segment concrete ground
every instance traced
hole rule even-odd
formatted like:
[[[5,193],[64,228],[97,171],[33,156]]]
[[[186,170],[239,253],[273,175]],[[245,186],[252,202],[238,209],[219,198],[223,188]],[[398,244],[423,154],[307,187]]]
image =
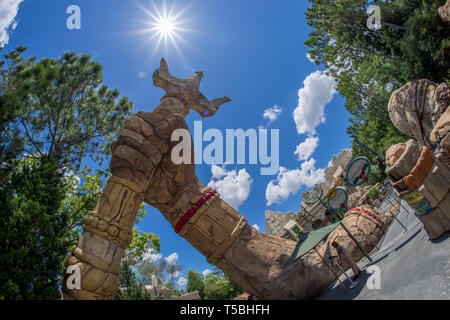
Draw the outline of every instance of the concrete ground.
[[[397,221],[393,221],[386,234],[376,249],[369,254],[373,260],[371,264],[367,258],[360,260],[358,265],[362,271],[357,288],[349,290],[344,289],[337,280],[317,299],[324,300],[401,300],[405,299],[422,300],[435,299],[444,300],[450,300],[450,233],[446,233],[436,240],[430,241],[421,223],[415,216],[413,210],[402,200],[402,207],[397,218],[407,228],[407,232]],[[367,285],[368,280],[371,275],[366,269],[373,264],[380,268],[380,289],[369,289]],[[350,283],[343,274],[340,279],[346,287],[350,288]],[[385,202],[380,209],[387,208],[389,203]],[[345,271],[349,276],[353,275],[351,269]]]

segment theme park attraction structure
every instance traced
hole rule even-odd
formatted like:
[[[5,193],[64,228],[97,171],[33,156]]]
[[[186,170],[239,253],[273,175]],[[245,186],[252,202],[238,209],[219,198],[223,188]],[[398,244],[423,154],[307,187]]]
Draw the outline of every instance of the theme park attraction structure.
[[[415,139],[407,142],[394,145],[386,152],[387,168],[386,172],[400,195],[415,211],[416,215],[423,224],[431,240],[436,239],[450,230],[450,92],[450,87],[447,83],[436,84],[428,80],[418,80],[410,82],[392,94],[388,107],[390,118],[399,131]]]
[[[133,223],[140,204],[144,201],[160,211],[178,233],[207,258],[208,262],[217,266],[245,291],[260,299],[296,299],[309,298],[318,294],[335,279],[340,270],[328,264],[325,257],[336,254],[330,243],[336,239],[357,262],[364,255],[340,225],[328,237],[327,241],[321,243],[287,267],[286,263],[296,247],[296,242],[262,233],[247,224],[247,220],[221,199],[218,193],[202,185],[196,177],[193,152],[191,164],[174,164],[171,158],[172,149],[179,143],[171,140],[172,132],[177,129],[188,129],[184,119],[191,109],[197,111],[203,118],[214,115],[220,105],[231,100],[225,97],[209,101],[198,91],[203,74],[198,72],[186,79],[178,79],[170,75],[166,61],[162,58],[160,68],[153,74],[153,83],[167,92],[153,112],[139,112],[127,120],[123,132],[113,145],[110,166],[112,174],[93,212],[85,218],[82,234],[78,244],[67,259],[68,266],[78,267],[81,273],[81,289],[68,289],[67,282],[70,274],[66,273],[63,282],[63,299],[112,299],[119,286],[119,274],[122,257],[131,240]],[[373,249],[385,232],[385,222],[366,213],[375,209],[367,206],[360,209],[347,212],[342,222],[368,253]]]

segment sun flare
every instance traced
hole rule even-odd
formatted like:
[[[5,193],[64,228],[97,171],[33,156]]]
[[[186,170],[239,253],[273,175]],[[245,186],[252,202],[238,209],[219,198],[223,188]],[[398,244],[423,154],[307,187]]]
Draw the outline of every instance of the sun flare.
[[[179,54],[181,51],[178,45],[179,42],[187,43],[180,34],[190,31],[183,26],[184,22],[179,18],[191,7],[189,6],[185,7],[175,13],[173,7],[168,11],[164,1],[162,8],[159,8],[152,3],[151,9],[139,4],[138,5],[148,17],[148,20],[144,21],[145,27],[138,32],[139,34],[147,36],[147,41],[157,40],[154,48],[155,52],[163,42],[167,50],[170,44]]]
[[[156,22],[156,30],[165,36],[173,35],[175,26],[174,19],[171,17],[165,17],[157,21]]]

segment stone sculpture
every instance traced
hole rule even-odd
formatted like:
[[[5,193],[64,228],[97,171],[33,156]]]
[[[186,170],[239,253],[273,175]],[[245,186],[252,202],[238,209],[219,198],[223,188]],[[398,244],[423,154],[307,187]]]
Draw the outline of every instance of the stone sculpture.
[[[220,105],[231,100],[226,97],[209,101],[198,90],[203,75],[200,71],[186,79],[178,79],[170,75],[166,61],[162,59],[160,67],[153,75],[153,83],[167,92],[153,112],[139,112],[127,120],[122,134],[113,145],[110,166],[112,174],[95,209],[85,220],[81,239],[67,260],[69,266],[79,267],[81,271],[81,289],[70,289],[67,285],[68,273],[63,280],[63,299],[112,299],[119,286],[119,274],[122,257],[131,240],[133,223],[139,206],[143,201],[159,209],[178,234],[188,241],[207,258],[208,262],[217,266],[247,292],[260,299],[298,299],[312,297],[328,286],[339,272],[332,273],[318,254],[312,250],[285,269],[284,266],[296,246],[295,242],[265,234],[248,225],[247,220],[221,199],[216,191],[203,186],[196,176],[194,163],[175,165],[171,159],[171,150],[178,142],[170,141],[173,130],[188,128],[184,119],[191,109],[196,111],[204,118],[215,114]],[[343,222],[368,252],[382,238],[383,224],[372,217],[356,212],[347,214]],[[339,238],[357,262],[363,255],[352,241],[345,241],[342,228],[338,227],[331,235],[329,239]],[[328,241],[318,249],[324,255],[331,247]],[[370,236],[364,238],[362,232]]]

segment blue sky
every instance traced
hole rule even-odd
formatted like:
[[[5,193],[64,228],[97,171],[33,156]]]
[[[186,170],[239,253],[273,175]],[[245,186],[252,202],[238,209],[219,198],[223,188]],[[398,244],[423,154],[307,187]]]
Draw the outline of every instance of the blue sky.
[[[203,129],[216,128],[225,133],[226,129],[255,128],[280,129],[280,174],[272,176],[260,176],[260,165],[228,165],[224,169],[216,168],[214,183],[225,200],[229,200],[249,221],[250,226],[256,224],[264,231],[264,212],[268,209],[282,211],[298,211],[302,194],[308,186],[319,181],[332,156],[344,148],[350,147],[350,140],[345,132],[349,116],[344,107],[344,99],[335,92],[333,80],[323,74],[323,68],[310,62],[307,57],[307,47],[303,44],[311,30],[307,25],[304,13],[310,2],[306,1],[232,0],[167,1],[166,7],[176,13],[186,9],[177,21],[184,30],[177,32],[183,40],[176,40],[177,51],[173,43],[157,46],[157,38],[151,38],[153,33],[142,34],[152,19],[141,7],[156,15],[155,7],[162,11],[163,1],[137,0],[42,0],[38,1],[2,0],[0,7],[0,43],[4,44],[6,52],[21,44],[29,48],[26,55],[57,58],[66,50],[89,54],[104,66],[104,84],[117,89],[134,103],[134,111],[152,111],[164,93],[161,89],[153,87],[151,77],[162,56],[167,59],[172,74],[180,78],[189,77],[194,71],[203,70],[205,75],[200,89],[207,98],[227,96],[233,100],[225,105],[213,117],[203,120]],[[190,268],[200,272],[211,268],[203,257],[187,241],[176,235],[168,223],[156,209],[148,207],[148,214],[140,226],[143,231],[156,233],[161,237],[161,257],[178,258],[178,263],[184,264],[183,277]],[[67,8],[74,4],[81,8],[81,30],[70,30],[66,28]],[[211,166],[203,164],[196,167],[197,175],[204,185],[210,183],[212,176]],[[195,120],[202,119],[194,111],[185,119],[192,130]]]

